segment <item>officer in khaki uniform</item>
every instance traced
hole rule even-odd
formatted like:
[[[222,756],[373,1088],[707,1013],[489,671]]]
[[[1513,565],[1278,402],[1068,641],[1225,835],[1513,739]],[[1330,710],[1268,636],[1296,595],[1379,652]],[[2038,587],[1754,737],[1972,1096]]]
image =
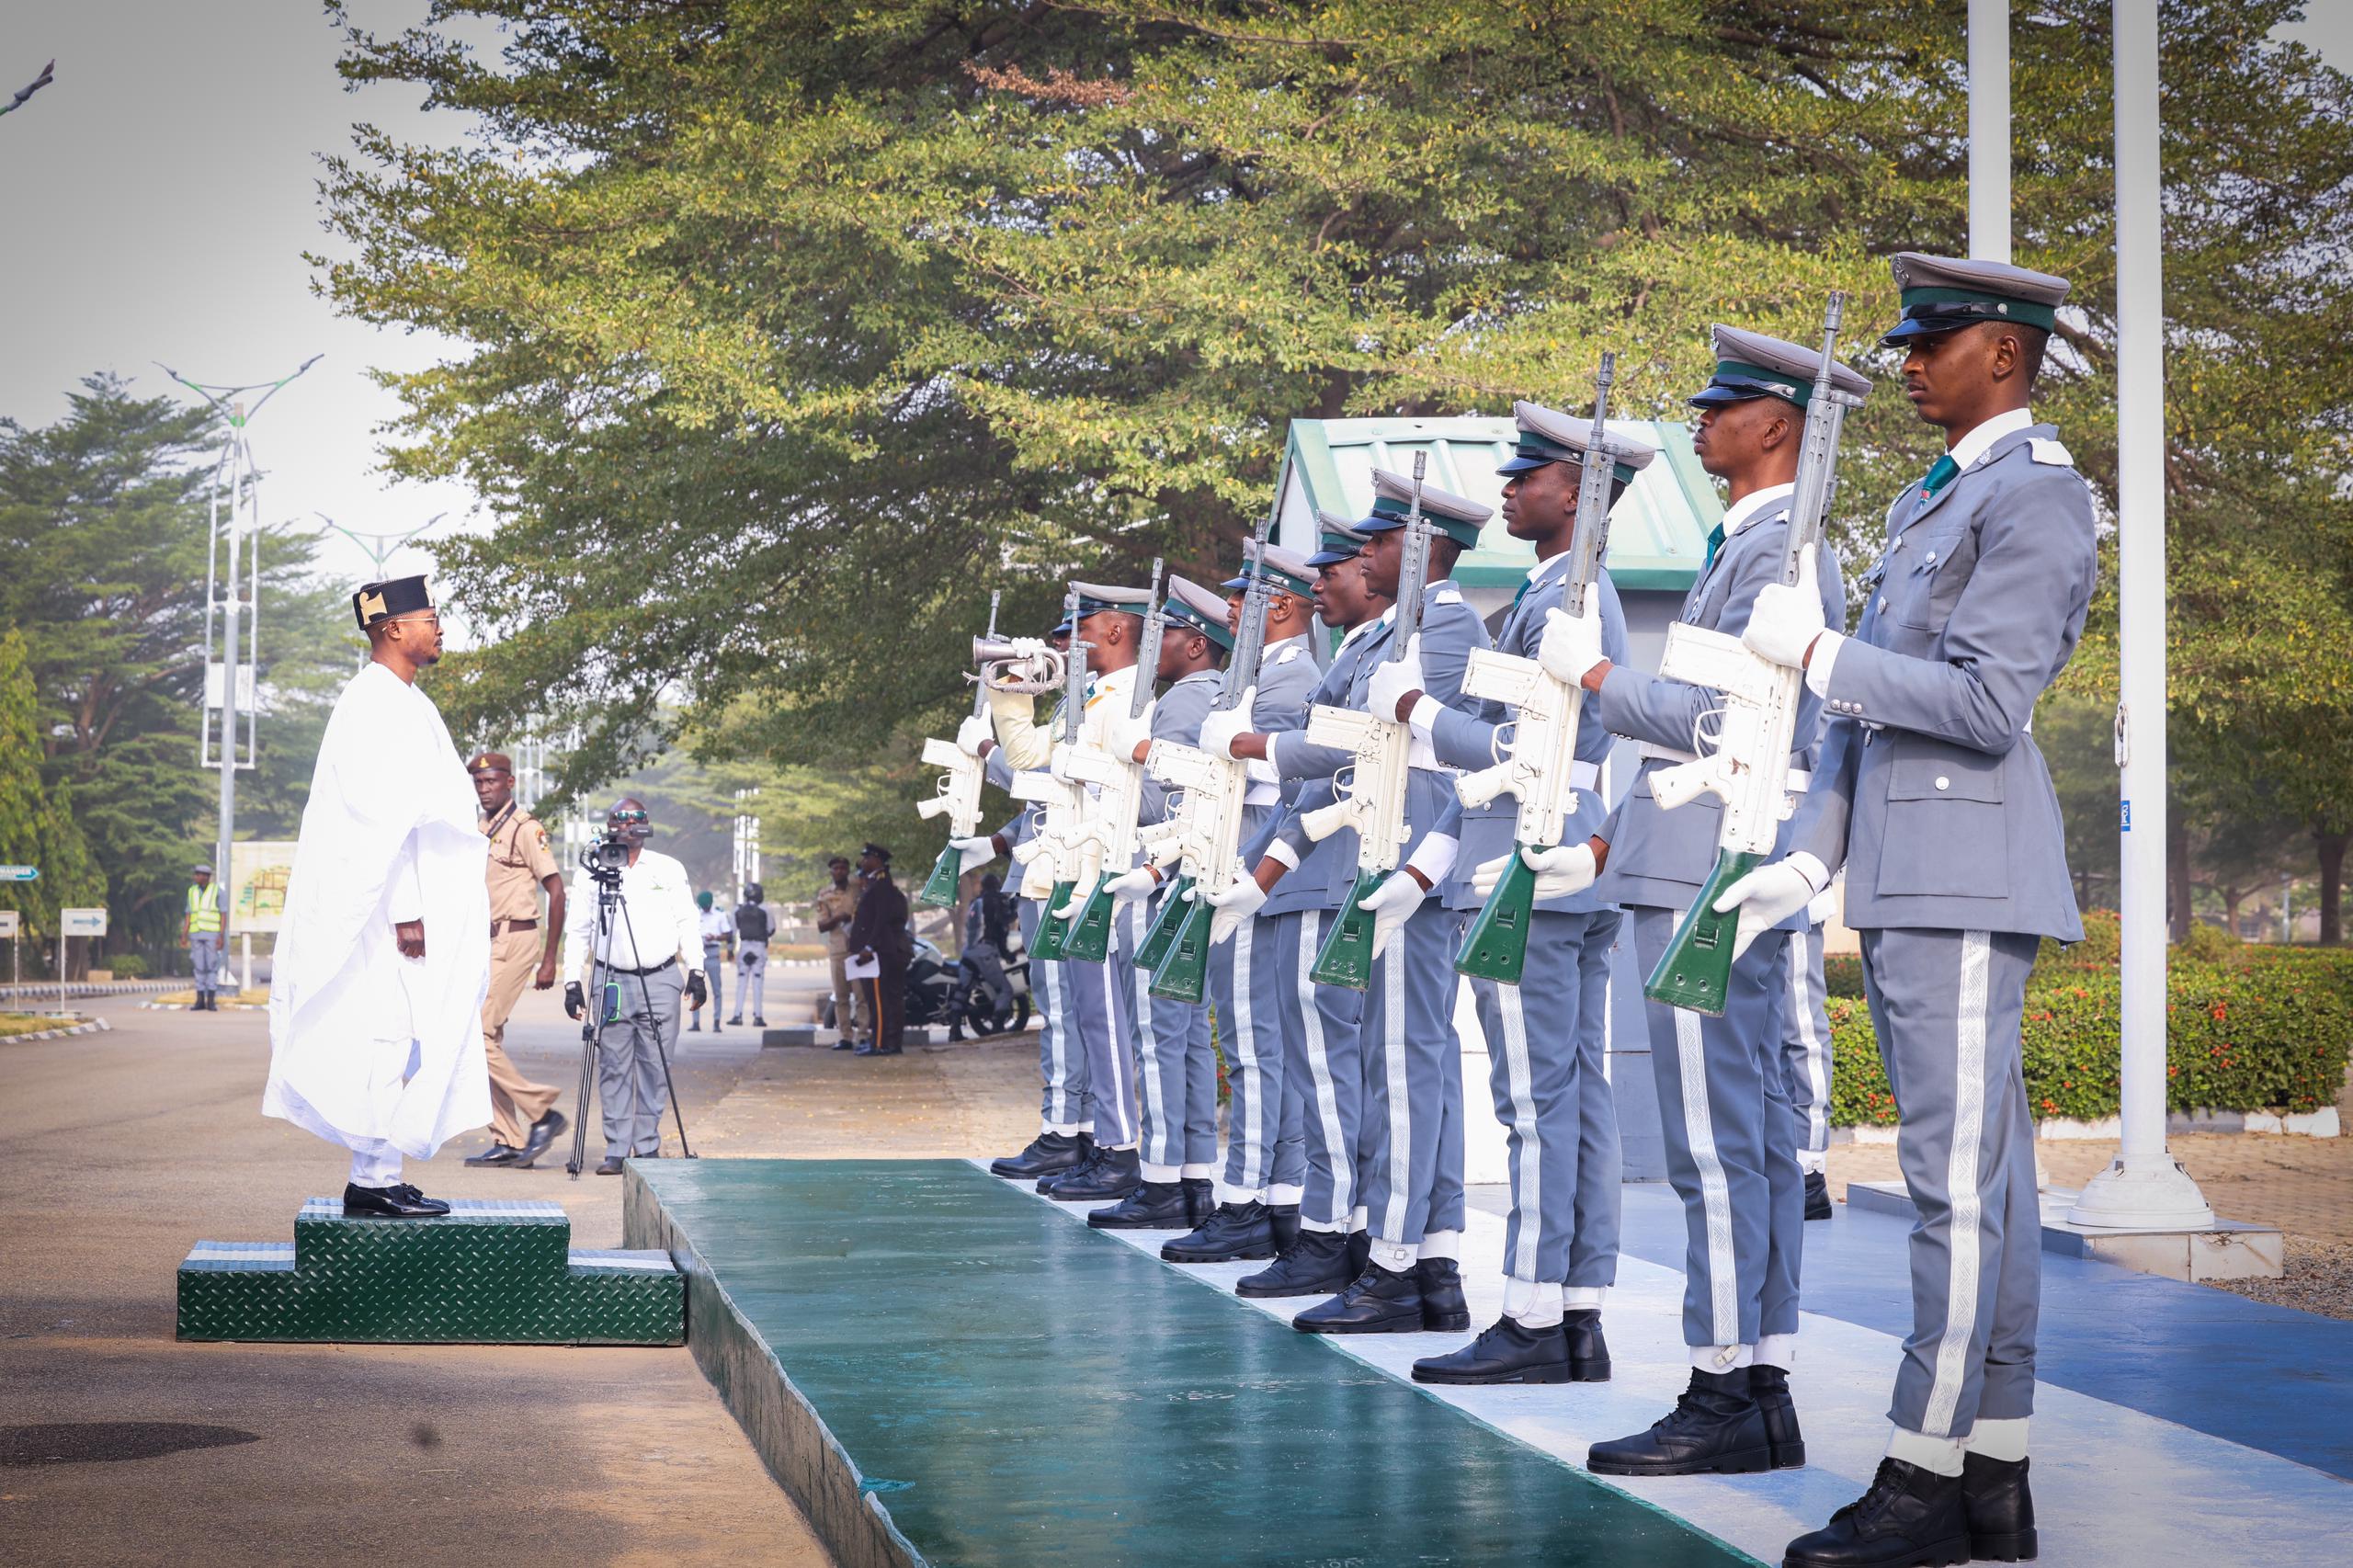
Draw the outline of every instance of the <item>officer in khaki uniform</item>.
[[[484,751],[468,763],[481,809],[481,827],[490,841],[487,866],[491,929],[491,975],[482,1019],[491,1090],[494,1146],[464,1164],[528,1169],[568,1125],[555,1108],[561,1090],[526,1079],[503,1050],[504,1029],[528,980],[540,990],[552,989],[557,971],[557,948],[566,906],[564,882],[543,826],[515,801],[511,760],[503,754]],[[537,892],[543,886],[549,894],[548,918],[541,922]]]

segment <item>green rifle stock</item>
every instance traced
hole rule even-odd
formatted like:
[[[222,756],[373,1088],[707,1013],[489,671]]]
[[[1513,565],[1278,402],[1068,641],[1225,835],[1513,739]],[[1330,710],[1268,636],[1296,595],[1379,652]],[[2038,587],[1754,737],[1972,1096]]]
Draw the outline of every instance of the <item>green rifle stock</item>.
[[[1156,971],[1165,960],[1176,937],[1186,906],[1191,902],[1186,895],[1194,885],[1194,878],[1179,875],[1169,887],[1142,944],[1132,959],[1134,967],[1149,971]]]
[[[951,843],[942,850],[917,897],[917,903],[942,907],[952,906],[961,872],[961,853]]]
[[[1204,996],[1214,911],[1204,899],[1185,900],[1181,916],[1165,959],[1154,972],[1147,989],[1150,996],[1199,1005]]]
[[[1667,1006],[1721,1017],[1725,1013],[1738,922],[1738,910],[1718,915],[1712,906],[1731,885],[1764,861],[1761,854],[1720,850],[1714,867],[1644,985],[1645,997]]]
[[[1360,870],[1343,908],[1334,921],[1311,970],[1312,982],[1362,991],[1369,987],[1373,960],[1372,946],[1373,918],[1361,908],[1364,900],[1387,879],[1384,873]]]
[[[1117,903],[1108,889],[1114,876],[1107,872],[1099,877],[1096,886],[1071,922],[1063,940],[1063,952],[1065,959],[1089,962],[1107,961]]]
[[[1535,904],[1535,874],[1516,845],[1506,869],[1473,920],[1453,966],[1462,975],[1517,985],[1522,979],[1529,934]]]
[[[1069,921],[1055,915],[1054,911],[1066,905],[1074,892],[1074,881],[1056,881],[1048,898],[1031,949],[1031,957],[1047,961],[1059,961],[1065,957]]]

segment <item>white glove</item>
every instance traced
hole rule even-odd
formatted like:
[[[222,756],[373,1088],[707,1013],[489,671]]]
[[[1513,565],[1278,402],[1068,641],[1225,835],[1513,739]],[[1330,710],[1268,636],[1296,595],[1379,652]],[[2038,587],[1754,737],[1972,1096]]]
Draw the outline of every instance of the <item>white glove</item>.
[[[1537,849],[1522,846],[1518,852],[1535,873],[1534,895],[1540,901],[1569,896],[1587,890],[1597,879],[1597,861],[1589,844],[1580,844]],[[1481,863],[1473,869],[1472,884],[1483,898],[1491,894],[1510,864],[1510,855]]]
[[[1231,710],[1212,710],[1204,718],[1197,742],[1198,749],[1212,757],[1232,760],[1231,744],[1234,735],[1251,733],[1251,717],[1255,701],[1256,688],[1254,685],[1244,692],[1241,701]]]
[[[1202,895],[1196,888],[1192,895],[1205,900],[1214,910],[1211,936],[1212,945],[1228,940],[1245,921],[1253,918],[1269,897],[1252,875],[1239,876],[1224,892]]]
[[[1549,676],[1570,686],[1577,683],[1586,673],[1603,661],[1601,619],[1597,610],[1582,617],[1571,616],[1559,608],[1547,610],[1547,624],[1539,645],[1539,661]]]
[[[1742,641],[1753,652],[1770,662],[1792,668],[1803,667],[1808,650],[1827,629],[1812,555],[1802,561],[1799,583],[1793,586],[1778,583],[1766,585],[1756,597]]]
[[[1403,869],[1393,871],[1359,906],[1373,915],[1372,955],[1378,959],[1392,938],[1403,928],[1427,895],[1427,892],[1410,873]]]
[[[1720,914],[1739,911],[1733,952],[1735,961],[1760,934],[1776,926],[1808,905],[1820,891],[1812,877],[1790,858],[1758,867],[1731,885],[1716,902],[1713,909]]]
[[[1106,886],[1116,903],[1123,904],[1148,898],[1159,884],[1159,878],[1152,867],[1145,864],[1111,880]]]
[[[1383,660],[1375,665],[1367,685],[1367,709],[1374,717],[1391,722],[1398,719],[1397,703],[1408,692],[1427,689],[1421,661],[1421,633],[1416,631],[1408,642],[1404,656],[1395,661]]]
[[[1122,763],[1132,761],[1137,746],[1152,740],[1152,714],[1149,706],[1144,714],[1131,718],[1123,707],[1110,716],[1105,729],[1105,750],[1107,755]]]
[[[994,724],[989,716],[983,714],[972,714],[965,717],[960,724],[956,736],[956,745],[967,755],[979,758],[983,744],[994,739]]]
[[[990,863],[998,857],[992,836],[976,836],[962,838],[950,838],[949,846],[957,850],[961,856],[960,875],[968,874]]]

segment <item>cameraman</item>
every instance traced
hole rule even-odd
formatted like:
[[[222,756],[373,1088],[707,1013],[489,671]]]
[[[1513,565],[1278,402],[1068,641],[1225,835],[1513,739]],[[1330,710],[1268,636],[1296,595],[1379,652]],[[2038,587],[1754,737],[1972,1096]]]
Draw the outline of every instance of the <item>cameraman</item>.
[[[708,998],[699,915],[688,873],[676,859],[643,847],[651,834],[650,816],[642,801],[624,797],[608,812],[606,837],[590,850],[624,858],[618,882],[622,903],[613,912],[610,931],[600,940],[597,932],[598,890],[586,867],[576,872],[566,911],[565,971],[577,976],[565,988],[567,1015],[580,1020],[590,1004],[584,993],[592,958],[605,960],[603,978],[614,1001],[601,1009],[610,1017],[601,1037],[597,1088],[608,1149],[596,1174],[620,1175],[625,1157],[659,1157],[661,1119],[668,1102],[665,1062],[679,1038],[682,994],[699,1012]]]

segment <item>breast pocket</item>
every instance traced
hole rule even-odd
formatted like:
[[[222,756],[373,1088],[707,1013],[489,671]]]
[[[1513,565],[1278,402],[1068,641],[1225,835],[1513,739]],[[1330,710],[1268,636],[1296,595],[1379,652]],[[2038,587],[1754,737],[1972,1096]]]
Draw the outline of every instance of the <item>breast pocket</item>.
[[[1963,747],[1906,735],[1898,738],[1887,769],[1885,818],[1877,889],[1880,895],[2000,897],[2008,886],[2003,758]]]
[[[1904,550],[1890,566],[1888,575],[1890,606],[1901,625],[1917,631],[1939,631],[1949,619],[1951,612],[1974,567],[1975,534],[1965,519],[1915,540],[1907,538]]]

